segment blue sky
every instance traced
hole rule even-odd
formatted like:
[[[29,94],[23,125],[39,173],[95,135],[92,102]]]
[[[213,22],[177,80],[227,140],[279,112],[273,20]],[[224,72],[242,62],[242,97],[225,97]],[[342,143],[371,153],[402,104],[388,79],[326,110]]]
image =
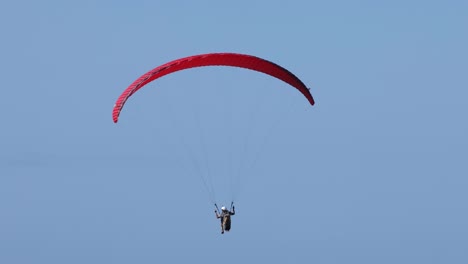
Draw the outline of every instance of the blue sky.
[[[0,144],[0,263],[131,263],[226,262],[391,263],[468,263],[467,141],[468,36],[467,1],[274,1],[240,1],[231,2],[215,1],[5,1],[0,4],[2,94]],[[117,125],[112,122],[111,111],[116,98],[134,79],[152,68],[176,58],[206,52],[241,52],[267,58],[289,69],[309,85],[317,103],[312,108],[296,90],[277,80],[241,69],[207,68],[177,73],[150,84],[129,100]],[[209,177],[215,187],[217,202],[227,204],[235,193],[237,208],[232,232],[222,236],[209,198],[200,177]],[[232,176],[239,184],[227,184]]]

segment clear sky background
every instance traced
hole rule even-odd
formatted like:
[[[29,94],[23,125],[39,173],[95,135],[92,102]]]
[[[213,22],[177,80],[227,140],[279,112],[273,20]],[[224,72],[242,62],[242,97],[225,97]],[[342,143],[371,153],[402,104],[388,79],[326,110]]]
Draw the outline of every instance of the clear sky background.
[[[0,263],[16,264],[33,263],[244,263],[468,263],[468,127],[467,123],[468,55],[468,1],[460,1],[136,1],[1,1],[0,6],[0,70],[1,74],[0,133]],[[213,67],[180,72],[147,86],[127,102],[118,124],[112,123],[111,112],[116,98],[133,80],[152,68],[176,58],[206,52],[239,52],[263,57],[290,69],[310,87],[317,103],[312,108],[299,92],[278,80],[245,70]],[[227,204],[232,197],[221,179],[235,177],[236,211],[231,232],[222,236],[201,176],[209,176],[215,187],[217,203]]]

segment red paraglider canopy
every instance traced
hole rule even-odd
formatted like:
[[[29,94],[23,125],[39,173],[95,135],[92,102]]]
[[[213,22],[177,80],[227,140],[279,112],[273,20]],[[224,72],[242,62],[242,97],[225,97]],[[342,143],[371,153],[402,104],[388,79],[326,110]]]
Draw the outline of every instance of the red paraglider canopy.
[[[166,75],[174,72],[191,68],[207,66],[228,66],[244,68],[264,73],[286,82],[300,91],[308,100],[311,105],[314,105],[314,100],[309,90],[301,80],[288,70],[274,63],[264,59],[250,55],[231,53],[210,53],[186,57],[172,61],[157,67],[141,76],[130,85],[120,96],[116,102],[113,111],[113,120],[116,124],[121,111],[128,98],[145,85],[154,80]]]

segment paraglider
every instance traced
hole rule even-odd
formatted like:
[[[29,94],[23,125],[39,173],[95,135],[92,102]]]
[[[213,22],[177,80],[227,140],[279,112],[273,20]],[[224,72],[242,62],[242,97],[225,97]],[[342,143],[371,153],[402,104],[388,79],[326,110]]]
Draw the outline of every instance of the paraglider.
[[[136,80],[120,95],[115,104],[113,110],[113,121],[117,123],[122,109],[129,97],[147,84],[163,76],[179,71],[197,67],[212,66],[227,66],[244,68],[264,73],[281,80],[291,85],[301,92],[307,99],[312,106],[315,103],[309,89],[301,80],[288,70],[270,61],[257,57],[249,55],[233,53],[209,53],[177,59],[157,67],[144,74]]]
[[[140,89],[151,82],[156,80],[164,76],[175,72],[198,67],[215,66],[221,66],[236,67],[263,73],[280,80],[288,84],[299,91],[307,100],[311,106],[315,103],[309,88],[296,76],[291,72],[275,63],[255,56],[235,53],[208,53],[181,58],[169,62],[155,68],[142,75],[127,87],[118,98],[113,108],[112,116],[114,123],[117,123],[122,110],[128,99]],[[215,202],[216,209],[215,212],[217,218],[221,220],[221,233],[231,230],[231,216],[235,214],[235,209],[232,201],[230,210],[223,206],[220,212]]]

